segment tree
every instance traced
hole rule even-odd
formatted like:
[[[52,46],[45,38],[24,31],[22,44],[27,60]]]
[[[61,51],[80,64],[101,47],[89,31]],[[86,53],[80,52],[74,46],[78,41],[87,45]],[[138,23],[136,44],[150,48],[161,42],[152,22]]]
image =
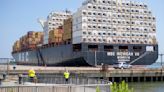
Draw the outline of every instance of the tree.
[[[110,88],[111,92],[134,92],[133,87],[131,90],[129,87],[127,83],[124,82],[126,81],[122,81],[122,82],[118,84],[115,82],[111,85],[110,84]]]

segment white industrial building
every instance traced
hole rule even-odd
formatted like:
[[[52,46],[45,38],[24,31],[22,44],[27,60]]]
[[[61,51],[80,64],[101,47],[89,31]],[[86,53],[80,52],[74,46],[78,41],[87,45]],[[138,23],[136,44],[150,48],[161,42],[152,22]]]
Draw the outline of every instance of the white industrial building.
[[[117,0],[86,0],[82,5],[77,11],[77,12],[73,14],[73,44],[76,44],[84,42],[95,43],[107,43],[118,44],[116,43],[123,44],[156,44],[156,26],[155,24],[156,20],[149,9],[148,8],[146,4],[132,1],[124,0],[125,1]]]

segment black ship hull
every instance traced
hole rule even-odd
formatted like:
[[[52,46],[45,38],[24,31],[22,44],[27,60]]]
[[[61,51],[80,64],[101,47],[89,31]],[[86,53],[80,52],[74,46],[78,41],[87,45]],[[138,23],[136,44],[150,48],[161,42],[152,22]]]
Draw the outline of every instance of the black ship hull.
[[[98,65],[105,64],[111,65],[117,62],[121,62],[123,61],[129,63],[133,65],[149,65],[155,62],[158,58],[158,45],[142,44],[117,44],[96,44],[81,43],[81,44],[72,45],[74,44],[61,45],[58,45],[45,47],[45,46],[37,48],[38,49],[33,50],[29,50],[18,52],[13,52],[12,54],[15,60],[18,64],[31,65],[38,65],[57,66],[94,66]]]

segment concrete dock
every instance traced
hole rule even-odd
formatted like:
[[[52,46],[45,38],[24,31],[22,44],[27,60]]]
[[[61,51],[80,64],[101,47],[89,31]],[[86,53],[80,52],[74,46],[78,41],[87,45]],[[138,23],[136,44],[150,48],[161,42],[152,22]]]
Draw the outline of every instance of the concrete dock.
[[[29,66],[16,66],[16,69],[14,70],[12,65],[11,65],[7,67],[6,72],[10,75],[23,74],[27,74],[29,69],[33,68],[36,72],[37,74],[42,75],[62,75],[65,70],[67,70],[73,75],[71,76],[76,76],[76,75],[84,77],[93,78],[99,78],[103,79],[104,78],[110,81],[114,82],[114,81],[118,82],[124,80],[128,82],[134,82],[151,81],[164,81],[164,69],[160,68],[161,69],[152,69],[146,68],[142,66],[135,66],[131,69],[115,69],[110,66],[108,68],[104,69],[101,67],[47,67]],[[4,72],[4,68],[3,70],[0,70],[2,72]]]

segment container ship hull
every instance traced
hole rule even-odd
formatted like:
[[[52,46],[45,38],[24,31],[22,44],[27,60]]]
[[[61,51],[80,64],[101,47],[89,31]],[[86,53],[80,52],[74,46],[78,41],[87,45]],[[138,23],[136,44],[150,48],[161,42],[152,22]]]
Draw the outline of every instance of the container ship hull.
[[[38,65],[57,66],[93,66],[105,64],[111,65],[117,62],[121,62],[123,61],[129,63],[133,65],[149,65],[155,62],[157,62],[156,61],[158,57],[158,45],[154,45],[134,44],[128,44],[130,45],[124,44],[109,44],[111,45],[105,44],[96,44],[83,43],[75,45],[72,44],[62,45],[48,46],[50,47],[43,46],[33,50],[29,50],[18,52],[13,52],[12,54],[15,60],[18,64],[29,65]]]

